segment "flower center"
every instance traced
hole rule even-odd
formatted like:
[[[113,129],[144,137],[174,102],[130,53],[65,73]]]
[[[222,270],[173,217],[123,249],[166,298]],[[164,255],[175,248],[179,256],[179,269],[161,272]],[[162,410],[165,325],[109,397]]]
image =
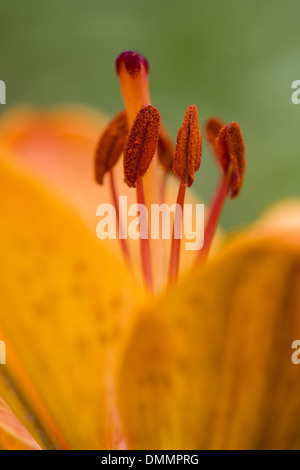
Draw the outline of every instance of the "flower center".
[[[108,125],[101,137],[96,151],[95,168],[96,179],[101,185],[107,172],[110,176],[110,186],[117,216],[120,209],[114,179],[114,167],[122,153],[125,181],[129,187],[136,191],[136,198],[139,209],[139,218],[141,230],[140,243],[141,265],[144,282],[148,292],[158,292],[167,284],[172,285],[177,282],[179,272],[181,237],[177,235],[182,232],[183,217],[186,188],[193,185],[195,173],[200,169],[202,150],[202,139],[198,119],[198,111],[195,104],[187,107],[182,126],[178,131],[175,148],[166,130],[162,125],[159,111],[151,105],[148,82],[149,64],[143,56],[135,52],[128,51],[120,54],[116,61],[116,67],[119,78],[125,109],[116,116]],[[233,198],[239,194],[243,181],[245,166],[245,151],[243,139],[239,126],[236,122],[224,125],[215,117],[206,122],[206,137],[211,146],[221,171],[220,182],[211,203],[204,229],[204,244],[195,255],[195,262],[198,266],[206,261],[223,207],[228,194]],[[147,215],[154,206],[162,207],[165,199],[167,179],[172,172],[179,180],[178,196],[175,204],[169,261],[168,279],[166,281],[163,266],[165,245],[160,238],[151,238],[153,219],[148,220]],[[131,256],[123,228],[119,227],[121,247],[127,264],[131,265]],[[152,273],[155,265],[155,277]]]

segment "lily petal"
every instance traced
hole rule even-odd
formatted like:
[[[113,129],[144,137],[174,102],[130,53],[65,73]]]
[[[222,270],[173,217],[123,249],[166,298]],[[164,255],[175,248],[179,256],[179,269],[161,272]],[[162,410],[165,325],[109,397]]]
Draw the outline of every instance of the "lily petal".
[[[260,239],[249,238],[239,239],[211,261],[205,270],[200,270],[172,291],[166,294],[153,305],[140,312],[124,344],[116,374],[118,401],[129,449],[300,449],[300,401],[299,394],[300,378],[299,369],[291,362],[291,343],[300,337],[300,246],[279,237],[266,236]]]
[[[0,396],[0,450],[40,450],[40,447],[24,427],[20,421],[16,418],[12,411]]]
[[[1,263],[0,272],[0,339],[6,343],[6,364],[0,366],[0,393],[19,418],[43,448],[106,448],[110,447],[112,429],[107,425],[111,397],[107,397],[110,381],[109,372],[113,359],[114,349],[132,306],[140,298],[137,286],[132,284],[126,269],[89,231],[74,212],[64,206],[60,200],[37,183],[8,165],[6,161],[0,160]]]
[[[275,232],[279,234],[289,233],[290,235],[294,234],[296,235],[292,238],[300,244],[300,240],[297,236],[300,230],[300,198],[292,198],[283,200],[274,204],[267,210],[263,214],[256,222],[253,227],[255,231],[263,233],[273,233]]]
[[[47,110],[41,110],[29,108],[18,108],[4,114],[0,122],[0,138],[11,149],[14,159],[10,155],[10,160],[33,176],[41,180],[43,184],[58,192],[63,197],[67,203],[72,203],[79,211],[84,221],[88,224],[94,234],[96,223],[96,209],[100,203],[112,203],[109,184],[99,185],[96,181],[94,175],[94,157],[99,137],[104,129],[107,118],[88,108],[66,106]],[[130,203],[135,203],[135,193],[129,190],[124,181],[122,161],[120,161],[116,169],[116,181],[119,192],[128,196]],[[112,247],[115,252],[117,243]]]

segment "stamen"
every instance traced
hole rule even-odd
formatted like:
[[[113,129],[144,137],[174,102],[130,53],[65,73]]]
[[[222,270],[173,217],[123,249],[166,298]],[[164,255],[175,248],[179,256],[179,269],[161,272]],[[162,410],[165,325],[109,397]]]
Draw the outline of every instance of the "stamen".
[[[245,151],[245,147],[244,142],[239,125],[235,122],[233,122],[222,128],[216,141],[216,150],[219,161],[225,173],[227,173],[231,162],[232,165],[231,195],[231,199],[235,197],[239,194],[243,181],[246,166]]]
[[[147,60],[139,53],[128,51],[121,54],[117,60],[116,65],[127,115],[129,126],[133,124],[137,114],[143,105],[151,103],[148,85],[148,76],[149,68]],[[146,206],[149,211],[152,204],[159,204],[161,195],[161,186],[157,154],[155,151],[151,164],[143,178],[143,184]],[[156,268],[156,275],[154,279],[155,284],[154,289],[159,290],[163,284],[164,263],[163,252],[163,246],[160,240],[151,240],[151,253],[153,264]]]
[[[235,121],[226,126],[222,127],[213,143],[216,155],[223,171],[220,182],[218,186],[212,201],[209,215],[204,232],[204,246],[199,252],[197,261],[202,263],[206,261],[219,220],[226,198],[229,192],[232,199],[239,195],[243,180],[246,165],[244,140],[239,126]]]
[[[196,105],[190,105],[185,113],[182,127],[178,131],[173,167],[174,174],[179,177],[183,184],[189,187],[193,184],[194,178],[194,173],[200,168],[202,151],[202,137],[200,131],[198,119],[198,111]]]
[[[104,176],[108,172],[115,166],[122,153],[128,132],[128,126],[126,112],[124,111],[118,113],[108,125],[104,131],[101,137],[96,150],[96,156],[94,164],[95,170],[95,177],[97,182],[102,185]]]
[[[159,112],[156,108],[149,104],[143,106],[138,113],[129,133],[124,150],[124,166],[125,182],[131,187],[136,187],[136,183],[138,179],[143,177],[147,171],[155,153],[159,134],[161,120]]]
[[[184,116],[183,126],[178,130],[173,166],[173,172],[181,179],[177,200],[177,204],[175,212],[169,270],[169,284],[174,283],[178,279],[180,256],[180,238],[175,238],[175,233],[181,233],[182,227],[177,226],[182,223],[184,202],[186,187],[190,187],[193,183],[194,179],[194,173],[200,168],[202,151],[202,137],[200,131],[198,119],[198,111],[196,105],[188,106],[188,108]],[[178,206],[182,216],[178,218]]]
[[[96,150],[96,156],[94,164],[96,181],[102,185],[105,173],[110,173],[110,188],[114,206],[116,211],[117,222],[118,230],[121,236],[119,238],[122,252],[126,263],[131,267],[131,261],[127,241],[124,237],[122,225],[120,219],[119,200],[114,180],[113,169],[122,153],[128,132],[127,116],[125,111],[122,111],[115,116],[105,129],[101,137]]]
[[[137,203],[145,205],[145,198],[142,178],[146,173],[153,158],[156,148],[159,134],[161,118],[158,110],[151,105],[144,105],[138,113],[129,133],[124,150],[124,166],[125,182],[131,187],[137,187]],[[146,287],[151,291],[153,290],[152,269],[149,235],[149,232],[147,238],[141,238],[141,252],[142,268]],[[147,232],[148,226],[147,220],[140,220],[140,225],[147,226]],[[142,213],[139,218],[143,217]]]

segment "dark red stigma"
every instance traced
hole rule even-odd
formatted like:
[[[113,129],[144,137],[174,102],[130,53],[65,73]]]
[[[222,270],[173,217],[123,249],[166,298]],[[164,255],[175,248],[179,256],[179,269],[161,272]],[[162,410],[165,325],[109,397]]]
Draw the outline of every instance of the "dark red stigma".
[[[124,51],[126,52],[121,53],[116,60],[116,69],[119,76],[119,74],[121,65],[123,62],[127,71],[127,72],[133,75],[140,72],[142,67],[144,66],[147,74],[149,71],[149,64],[146,58],[142,55],[134,51]]]

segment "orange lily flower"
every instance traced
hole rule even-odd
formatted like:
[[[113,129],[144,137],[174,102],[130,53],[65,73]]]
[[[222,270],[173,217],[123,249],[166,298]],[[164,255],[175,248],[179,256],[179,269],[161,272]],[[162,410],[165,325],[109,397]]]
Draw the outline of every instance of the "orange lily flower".
[[[128,52],[120,55],[116,64],[126,109],[106,126],[104,117],[87,110],[61,109],[50,112],[27,110],[13,111],[2,118],[0,125],[0,153],[2,242],[0,314],[0,340],[6,344],[6,364],[0,364],[0,449],[295,449],[300,447],[300,400],[298,396],[300,377],[297,367],[291,360],[293,341],[300,338],[300,205],[298,200],[277,206],[254,224],[233,237],[215,236],[221,210],[228,195],[233,199],[240,193],[245,171],[244,143],[238,123],[224,124],[215,118],[205,125],[206,135],[220,169],[220,180],[205,221],[204,246],[196,251],[185,252],[185,241],[174,236],[183,221],[174,215],[170,240],[144,238],[140,239],[98,240],[95,233],[97,222],[96,209],[100,203],[113,202],[117,214],[122,211],[117,197],[127,195],[129,205],[137,201],[149,208],[151,204],[176,202],[184,214],[184,201],[197,202],[189,189],[201,164],[202,138],[195,104],[188,107],[174,147],[160,120],[159,111],[151,105],[147,79],[149,70],[147,60],[137,53]]]

